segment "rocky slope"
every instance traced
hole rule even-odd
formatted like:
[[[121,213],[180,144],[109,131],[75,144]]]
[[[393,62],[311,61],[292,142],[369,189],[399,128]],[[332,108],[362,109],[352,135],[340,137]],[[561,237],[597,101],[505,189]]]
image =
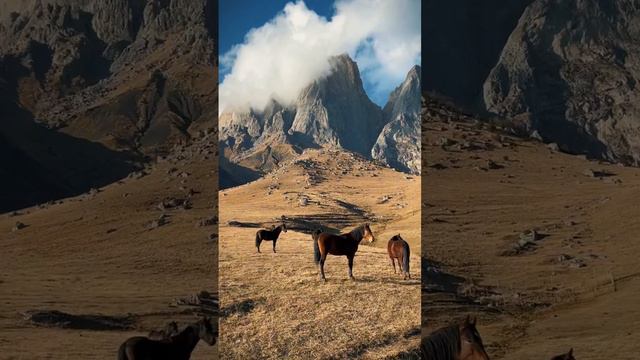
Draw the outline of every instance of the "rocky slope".
[[[403,83],[393,91],[383,110],[383,117],[386,123],[371,151],[371,157],[397,169],[416,174],[420,174],[421,145],[420,135],[421,87],[421,70],[418,65],[411,69]]]
[[[320,147],[341,148],[378,159],[392,167],[402,171],[416,172],[419,167],[419,147],[414,146],[418,141],[417,115],[419,111],[420,87],[420,72],[418,67],[411,70],[406,80],[392,95],[384,110],[371,102],[364,90],[357,65],[348,55],[341,55],[329,59],[333,71],[329,75],[315,81],[301,91],[295,103],[287,107],[272,101],[263,111],[235,112],[225,112],[220,117],[220,138],[221,152],[229,161],[221,161],[222,167],[226,163],[241,166],[243,171],[252,170],[267,172],[276,168],[279,163],[300,153],[303,149]],[[234,174],[234,169],[226,168],[220,174]],[[234,182],[221,179],[225,184]]]
[[[99,186],[126,175],[133,167],[126,163],[132,158],[169,153],[175,144],[189,142],[210,132],[214,128],[217,115],[217,66],[215,41],[217,34],[217,2],[213,0],[130,1],[126,0],[91,1],[79,0],[35,0],[22,2],[8,1],[2,4],[3,13],[0,19],[0,78],[3,101],[1,136],[9,142],[5,146],[12,149],[16,163],[33,163],[32,168],[46,169],[57,168],[56,173],[46,177],[67,190],[61,192],[43,184],[29,188],[44,195],[38,199],[48,199],[80,193],[90,186]],[[55,161],[47,152],[33,151],[34,141],[25,131],[29,127],[43,136],[42,147],[53,146],[66,149],[65,161]],[[80,157],[92,158],[81,154],[86,146],[103,155],[92,161],[75,162]],[[37,181],[40,170],[14,176]],[[81,186],[68,181],[82,176],[77,174],[86,174]],[[15,203],[8,208],[25,205]]]

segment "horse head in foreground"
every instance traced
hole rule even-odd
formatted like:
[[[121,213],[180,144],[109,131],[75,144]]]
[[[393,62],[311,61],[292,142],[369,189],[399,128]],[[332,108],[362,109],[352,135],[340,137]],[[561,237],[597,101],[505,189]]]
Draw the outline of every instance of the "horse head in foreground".
[[[396,273],[395,260],[397,260],[399,265],[400,271],[404,276],[404,279],[411,278],[409,270],[410,260],[410,249],[408,243],[398,234],[390,239],[388,243],[388,254],[392,264],[395,273]]]
[[[571,348],[567,353],[555,356],[552,358],[550,359],[553,360],[576,360],[574,356],[573,355],[573,348]]]
[[[281,218],[281,223],[279,226],[275,227],[270,230],[262,229],[257,231],[255,239],[255,245],[259,254],[260,252],[260,245],[262,241],[273,241],[273,252],[276,253],[276,243],[281,232],[287,232],[287,228],[285,224],[285,219],[284,214]]]
[[[159,330],[153,330],[148,333],[148,338],[154,340],[165,340],[169,339],[173,336],[177,335],[179,332],[178,324],[174,321],[170,321],[172,322],[167,323],[163,329]]]
[[[118,360],[141,360],[145,359],[164,360],[186,360],[190,359],[191,354],[198,342],[202,340],[210,345],[214,345],[218,336],[217,325],[215,329],[209,317],[204,317],[196,323],[189,325],[179,333],[167,339],[161,340],[153,340],[146,337],[138,336],[127,339],[120,347],[118,351]]]
[[[354,278],[352,273],[354,257],[360,243],[363,239],[371,243],[375,241],[375,237],[368,223],[355,227],[352,231],[338,235],[316,231],[312,235],[314,246],[314,262],[319,265],[321,280],[325,281],[324,269],[324,265],[327,255],[344,256],[348,257],[349,272],[349,278],[353,280]]]
[[[434,360],[488,360],[490,359],[484,348],[482,340],[476,328],[476,319],[471,320],[468,315],[463,323],[453,325],[437,330],[422,340],[421,346],[423,359]]]

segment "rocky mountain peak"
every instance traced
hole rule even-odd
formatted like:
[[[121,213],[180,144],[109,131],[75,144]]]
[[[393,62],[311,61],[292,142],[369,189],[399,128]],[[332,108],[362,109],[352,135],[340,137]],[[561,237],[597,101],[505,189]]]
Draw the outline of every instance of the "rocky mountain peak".
[[[383,110],[385,125],[372,148],[371,153],[372,158],[376,159],[392,167],[402,171],[419,174],[421,166],[421,147],[420,124],[421,102],[421,68],[416,64],[408,73],[404,81],[392,92],[388,101]]]

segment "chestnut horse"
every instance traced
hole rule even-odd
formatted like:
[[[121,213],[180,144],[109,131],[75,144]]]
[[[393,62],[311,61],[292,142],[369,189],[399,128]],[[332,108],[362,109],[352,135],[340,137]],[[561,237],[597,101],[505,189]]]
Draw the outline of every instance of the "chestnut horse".
[[[338,235],[323,232],[319,233],[316,231],[312,236],[314,244],[314,257],[315,263],[319,265],[320,269],[320,274],[321,280],[326,281],[324,270],[324,264],[328,254],[339,256],[346,256],[348,260],[349,272],[349,278],[354,280],[352,273],[353,261],[359,245],[362,239],[366,239],[370,243],[374,242],[375,238],[368,224],[364,224],[357,227],[350,232]]]
[[[405,281],[408,277],[410,279],[409,267],[410,259],[410,249],[408,244],[399,234],[394,236],[389,240],[387,248],[388,248],[388,254],[392,264],[395,274],[396,272],[395,262],[394,259],[397,259],[401,274],[403,274]]]
[[[255,245],[257,249],[258,253],[260,253],[260,245],[263,240],[268,241],[273,241],[273,252],[276,253],[276,243],[279,236],[282,231],[287,232],[286,226],[284,222],[284,215],[282,219],[282,224],[272,230],[268,230],[262,229],[256,232]]]
[[[484,348],[484,346],[475,325],[477,320],[471,321],[468,315],[462,324],[456,324],[437,330],[422,340],[421,346],[423,359],[434,360],[489,360],[489,357]]]
[[[194,324],[188,326],[178,334],[166,340],[152,340],[146,337],[138,336],[129,338],[119,347],[118,354],[118,360],[145,360],[149,359],[160,360],[186,360],[190,359],[191,353],[197,344],[201,339],[211,346],[215,344],[218,333],[213,327],[209,318],[205,317]]]
[[[555,356],[552,358],[550,359],[553,360],[576,360],[574,356],[573,355],[573,348],[571,348],[567,353]]]

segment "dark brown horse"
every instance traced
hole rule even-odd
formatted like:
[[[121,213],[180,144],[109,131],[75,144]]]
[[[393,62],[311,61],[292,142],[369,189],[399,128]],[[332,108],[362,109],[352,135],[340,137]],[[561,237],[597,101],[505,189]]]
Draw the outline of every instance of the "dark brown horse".
[[[574,356],[573,355],[573,348],[571,348],[567,353],[555,356],[552,358],[550,359],[553,360],[576,360]]]
[[[357,227],[350,232],[338,235],[331,234],[322,232],[313,234],[314,241],[314,259],[317,265],[319,263],[321,280],[326,281],[324,270],[324,264],[328,254],[339,256],[345,256],[348,258],[349,274],[349,278],[354,279],[352,273],[354,257],[360,243],[364,239],[370,242],[376,241],[368,223]]]
[[[152,340],[166,340],[179,333],[179,329],[177,323],[174,321],[170,321],[172,322],[167,323],[163,329],[159,330],[153,330],[148,334],[148,338]]]
[[[139,336],[130,338],[121,345],[118,351],[118,360],[186,360],[190,359],[191,354],[197,344],[201,339],[210,345],[214,345],[218,334],[217,330],[213,327],[209,318],[205,317],[194,324],[188,326],[178,334],[166,340],[152,340],[146,337]]]
[[[401,272],[404,276],[404,279],[410,278],[409,268],[410,260],[410,249],[408,244],[399,234],[394,236],[389,240],[387,248],[388,248],[388,254],[390,258],[394,271],[396,274],[395,259],[397,259],[399,267]]]
[[[282,218],[282,224],[275,228],[270,230],[260,229],[262,230],[257,231],[255,241],[255,245],[257,249],[258,253],[260,253],[260,245],[262,241],[273,241],[273,252],[276,253],[276,243],[279,236],[282,231],[287,232],[286,226],[284,222],[284,215]]]
[[[423,359],[434,360],[489,360],[489,357],[484,348],[484,346],[475,325],[477,320],[471,321],[468,316],[462,324],[456,324],[437,330],[422,340],[421,346]]]

